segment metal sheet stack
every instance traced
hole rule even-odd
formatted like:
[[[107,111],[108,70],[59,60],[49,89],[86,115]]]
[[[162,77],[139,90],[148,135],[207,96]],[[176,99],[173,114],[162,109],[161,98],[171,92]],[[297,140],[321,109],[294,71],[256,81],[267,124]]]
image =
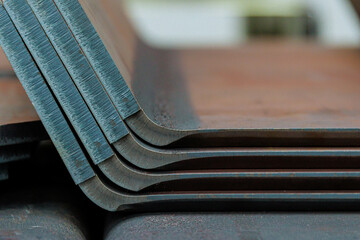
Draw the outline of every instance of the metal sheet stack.
[[[360,140],[359,74],[357,70],[360,58],[350,51],[319,49],[312,45],[254,45],[244,49],[172,51],[153,49],[139,39],[127,21],[120,0],[3,0],[0,11],[0,43],[19,80],[74,181],[91,200],[102,208],[112,211],[156,205],[165,208],[172,206],[185,210],[188,203],[203,207],[225,203],[260,204],[271,203],[358,202],[360,198],[359,181]]]

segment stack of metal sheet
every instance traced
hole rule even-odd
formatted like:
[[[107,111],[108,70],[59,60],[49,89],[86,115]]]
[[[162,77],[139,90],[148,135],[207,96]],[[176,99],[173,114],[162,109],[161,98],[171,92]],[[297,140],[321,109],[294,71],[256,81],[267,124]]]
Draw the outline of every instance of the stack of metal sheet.
[[[319,202],[360,201],[360,191],[357,186],[360,179],[359,164],[360,107],[357,103],[360,99],[357,67],[360,59],[350,51],[318,49],[312,45],[265,45],[231,50],[167,51],[150,48],[137,37],[123,13],[121,2],[117,0],[3,0],[0,11],[0,43],[16,74],[74,181],[93,202],[110,211],[152,205],[185,207],[187,203],[218,203]],[[267,50],[268,56],[260,55]],[[303,59],[313,59],[309,63]]]

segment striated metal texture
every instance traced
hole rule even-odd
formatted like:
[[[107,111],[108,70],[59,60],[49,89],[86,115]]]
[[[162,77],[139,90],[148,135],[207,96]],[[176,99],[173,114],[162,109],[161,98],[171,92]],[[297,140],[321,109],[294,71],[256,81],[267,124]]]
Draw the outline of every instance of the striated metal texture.
[[[0,51],[0,147],[16,144],[28,143],[43,140],[48,138],[47,134],[37,115],[35,110],[28,98],[24,90],[11,67],[11,66],[1,48]]]
[[[64,1],[58,0],[54,0],[54,2],[57,6],[68,25],[81,48],[87,57],[90,63],[112,100],[123,119],[125,119],[130,116],[139,111],[139,107],[129,88],[128,87],[118,69],[111,58],[104,45],[91,23],[82,9],[81,5],[75,0]]]
[[[308,158],[319,157],[323,159],[328,158],[329,163],[334,162],[335,158],[343,158],[342,162],[344,162],[344,158],[357,158],[357,148],[337,148],[332,150],[326,149],[311,149],[301,148],[297,149],[291,148],[275,148],[269,149],[265,148],[247,149],[243,148],[235,151],[231,150],[222,151],[215,149],[208,151],[203,150],[197,151],[171,150],[166,150],[149,147],[139,141],[133,135],[118,142],[114,145],[125,159],[135,165],[145,169],[150,169],[160,167],[165,167],[170,164],[190,159],[194,159],[192,165],[199,160],[206,158],[211,158],[222,157],[221,161],[217,164],[213,161],[206,161],[203,168],[210,168],[209,162],[212,162],[211,166],[217,166],[223,168],[225,164],[227,168],[243,168],[247,161],[238,158],[255,157],[263,157],[264,160],[272,157],[277,159],[287,157],[301,157],[303,162]],[[0,126],[0,146],[29,142],[45,139],[47,135],[40,122],[31,122],[29,123],[21,123],[13,125]],[[24,108],[29,112],[34,112],[33,108],[19,82],[15,79],[10,81],[11,85],[10,91],[4,91],[2,97],[0,104],[4,105],[4,114],[0,115],[3,118],[9,111],[13,110],[16,115]],[[20,107],[23,101],[24,106],[16,109],[5,107],[12,103],[19,103]],[[11,95],[12,89],[16,90],[14,95]],[[301,166],[313,165],[308,163]],[[22,116],[19,121],[25,120]],[[171,165],[171,170],[176,169]],[[10,93],[11,97],[5,95]],[[275,161],[271,161],[276,165]],[[181,170],[181,167],[176,168]]]
[[[79,136],[92,159],[96,162],[100,162],[110,157],[112,153],[108,146],[105,138],[103,135],[81,96],[75,87],[69,75],[45,34],[31,9],[25,0],[17,0],[15,1],[4,1],[4,5],[23,39],[29,49],[42,72],[46,80],[51,87]]]
[[[174,191],[170,193],[146,194],[132,194],[108,187],[103,181],[96,176],[78,185],[86,196],[99,206],[109,211],[118,211],[131,209],[158,210],[168,210],[170,205],[175,205],[177,209],[187,209],[189,203],[195,203],[198,209],[214,209],[221,205],[223,209],[229,206],[241,206],[245,207],[248,204],[255,204],[260,209],[268,208],[270,204],[284,204],[285,209],[289,208],[289,203],[304,204],[315,204],[314,206],[319,206],[317,204],[338,204],[342,205],[347,204],[353,206],[358,204],[360,200],[360,193],[357,191],[269,191],[246,191],[224,192],[189,192],[187,193]],[[224,206],[224,203],[229,204]]]
[[[118,173],[119,181],[128,181],[126,186],[121,184],[121,188],[108,185],[95,175],[94,171],[84,155],[55,100],[36,66],[32,60],[10,20],[6,18],[6,13],[4,13],[3,25],[0,30],[0,35],[6,36],[0,39],[10,60],[24,86],[58,149],[75,181],[89,198],[101,207],[112,211],[130,208],[140,208],[145,204],[152,204],[175,203],[179,204],[191,202],[197,203],[201,202],[214,203],[225,203],[229,202],[238,203],[246,201],[255,203],[268,202],[305,201],[311,203],[315,201],[324,203],[333,201],[342,203],[347,202],[355,203],[360,201],[359,192],[355,188],[350,191],[340,190],[329,192],[324,188],[308,191],[301,189],[290,191],[277,190],[267,191],[260,187],[260,190],[254,187],[246,191],[228,192],[209,192],[196,189],[192,192],[173,192],[166,193],[134,194],[122,189],[139,190],[150,185],[167,181],[201,178],[206,181],[210,178],[227,178],[227,177],[248,179],[257,178],[265,180],[279,178],[285,181],[289,179],[325,180],[330,179],[358,178],[359,172],[355,171],[340,170],[334,171],[247,171],[232,173],[228,172],[210,173],[191,173],[151,174],[138,171],[119,172],[109,160],[114,160],[118,163],[123,164],[114,156],[107,159],[103,158],[101,163],[95,159],[95,163],[99,163],[100,170],[106,169],[111,170]],[[8,0],[5,4],[14,20],[27,45],[33,53],[35,59],[47,74],[47,78],[57,72],[57,67],[61,67],[68,85],[51,86],[53,90],[70,91],[75,91],[68,95],[68,101],[77,94],[78,98],[74,102],[78,100],[82,103],[78,106],[85,108],[90,119],[95,122],[81,97],[53,48],[30,9],[25,0],[12,1]],[[94,130],[101,132],[96,123],[88,131]],[[104,140],[104,146],[111,151],[110,147],[103,136]],[[62,101],[66,101],[66,97],[58,97]],[[73,120],[71,114],[67,112],[68,117]],[[73,107],[73,114],[78,114]],[[223,186],[219,185],[215,185],[220,187],[221,191]],[[64,81],[61,77],[58,81]],[[156,179],[153,183],[151,179]],[[52,114],[55,119],[51,118]]]
[[[194,159],[196,161],[200,159],[222,157],[221,161],[216,165],[213,160],[211,164],[222,168],[226,165],[226,168],[243,167],[247,163],[238,158],[253,157],[257,157],[262,156],[264,160],[271,157],[273,158],[277,157],[277,159],[287,157],[302,157],[302,162],[306,158],[318,157],[323,158],[328,157],[328,161],[333,163],[333,159],[341,157],[344,158],[357,158],[357,149],[343,149],[337,148],[336,150],[318,149],[258,149],[243,149],[231,152],[230,150],[225,152],[216,150],[208,151],[187,151],[161,150],[149,147],[143,144],[136,144],[140,141],[123,141],[116,143],[115,146],[119,151],[119,152],[125,159],[133,164],[142,168],[149,169],[160,167],[165,167],[170,164],[190,159]],[[18,126],[19,130],[15,127],[13,133],[18,133],[22,141],[26,141],[26,135],[29,130],[33,133],[41,132],[42,126],[39,122],[39,130],[36,124],[29,125],[25,124]],[[9,144],[14,141],[10,139],[10,128],[7,126],[7,132],[4,128],[0,133],[5,135],[1,139],[5,141]],[[12,97],[14,102],[21,102],[21,99],[27,99],[24,92],[22,95],[20,90],[16,95]],[[21,91],[23,89],[17,81],[12,81],[17,86],[16,89],[20,88]],[[209,167],[209,161],[206,161],[204,165],[205,169]],[[232,161],[226,161],[226,164],[221,164],[225,162],[226,158],[233,159]],[[172,166],[170,170],[175,170]],[[21,128],[21,130],[19,126],[25,126]],[[271,162],[275,164],[275,160]],[[307,166],[307,164],[303,164],[303,166]]]
[[[113,220],[105,236],[105,240],[139,240],[143,239],[170,240],[178,240],[189,239],[198,240],[202,239],[215,240],[220,240],[224,239],[235,240],[241,239],[248,240],[271,240],[275,239],[280,240],[290,239],[297,240],[315,240],[360,239],[360,215],[357,213],[348,213],[344,212],[336,213],[327,212],[323,213],[298,213],[294,212],[276,213],[269,213],[186,213],[143,215],[133,216],[123,219]]]
[[[180,169],[184,166],[193,164],[193,166],[202,166],[203,169],[207,169],[212,165],[222,168],[231,168],[240,167],[242,163],[255,160],[261,158],[265,161],[271,159],[274,164],[284,158],[302,158],[303,160],[316,157],[321,158],[329,158],[329,162],[333,157],[346,158],[350,157],[355,159],[360,157],[359,148],[346,147],[344,148],[339,147],[335,148],[307,148],[285,147],[261,148],[257,147],[239,148],[227,148],[185,149],[161,149],[148,146],[139,141],[132,133],[117,142],[113,145],[119,154],[132,164],[140,168],[151,170],[159,168],[171,170]],[[253,158],[252,160],[248,159]]]
[[[77,43],[71,34],[67,26],[55,5],[51,0],[36,1],[28,0],[30,6],[37,17],[47,35],[71,76],[95,117],[100,126],[110,142],[111,144],[129,133],[128,132],[108,96],[99,81],[96,74],[90,66]]]
[[[42,76],[25,46],[20,36],[5,10],[1,5],[0,10],[0,43],[16,74],[31,101],[58,151],[70,173],[75,183],[78,184],[94,176],[94,173],[87,163],[86,159],[61,112],[50,92]]]
[[[357,189],[357,185],[360,180],[360,172],[355,169],[333,169],[329,170],[317,169],[254,169],[234,170],[236,169],[218,171],[220,170],[206,171],[202,170],[194,171],[172,171],[166,172],[162,171],[156,172],[150,172],[138,170],[127,166],[117,159],[110,159],[99,164],[100,169],[104,172],[106,176],[120,187],[133,191],[140,191],[146,189],[145,192],[174,191],[186,191],[190,190],[197,191],[203,190],[212,191],[255,190],[288,190],[300,188],[303,190],[322,189]]]

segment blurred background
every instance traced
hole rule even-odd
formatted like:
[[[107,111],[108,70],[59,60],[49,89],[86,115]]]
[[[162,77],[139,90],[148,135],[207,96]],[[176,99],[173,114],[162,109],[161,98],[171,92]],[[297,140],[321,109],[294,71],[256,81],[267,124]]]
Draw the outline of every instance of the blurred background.
[[[292,41],[314,41],[324,46],[345,47],[353,47],[360,46],[360,24],[354,8],[349,0],[194,0],[190,1],[176,0],[126,0],[126,6],[135,27],[143,39],[150,45],[162,48],[177,48],[233,46],[256,40],[275,39],[284,39]]]

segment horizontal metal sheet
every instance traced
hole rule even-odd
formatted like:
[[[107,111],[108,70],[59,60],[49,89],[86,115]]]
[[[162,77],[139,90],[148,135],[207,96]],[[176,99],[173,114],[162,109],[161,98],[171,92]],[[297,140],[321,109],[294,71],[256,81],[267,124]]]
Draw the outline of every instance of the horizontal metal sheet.
[[[32,55],[44,75],[45,79],[48,83],[79,136],[92,159],[96,162],[100,162],[108,158],[113,154],[106,141],[104,136],[90,112],[80,94],[74,85],[69,75],[45,34],[30,7],[25,0],[17,0],[15,1],[4,1],[4,5],[9,14]]]
[[[174,240],[191,239],[195,240],[206,239],[211,240],[222,239],[235,240],[242,239],[271,240],[275,239],[282,240],[288,239],[299,240],[309,240],[314,239],[323,240],[356,239],[360,238],[360,231],[358,227],[360,223],[360,215],[357,213],[342,212],[338,213],[326,212],[319,213],[315,212],[303,213],[289,212],[249,213],[215,213],[211,212],[203,213],[189,212],[191,213],[168,213],[158,214],[136,215],[131,216],[125,219],[121,218],[113,219],[106,234],[105,240],[130,240],[149,239],[163,240],[170,239]]]

